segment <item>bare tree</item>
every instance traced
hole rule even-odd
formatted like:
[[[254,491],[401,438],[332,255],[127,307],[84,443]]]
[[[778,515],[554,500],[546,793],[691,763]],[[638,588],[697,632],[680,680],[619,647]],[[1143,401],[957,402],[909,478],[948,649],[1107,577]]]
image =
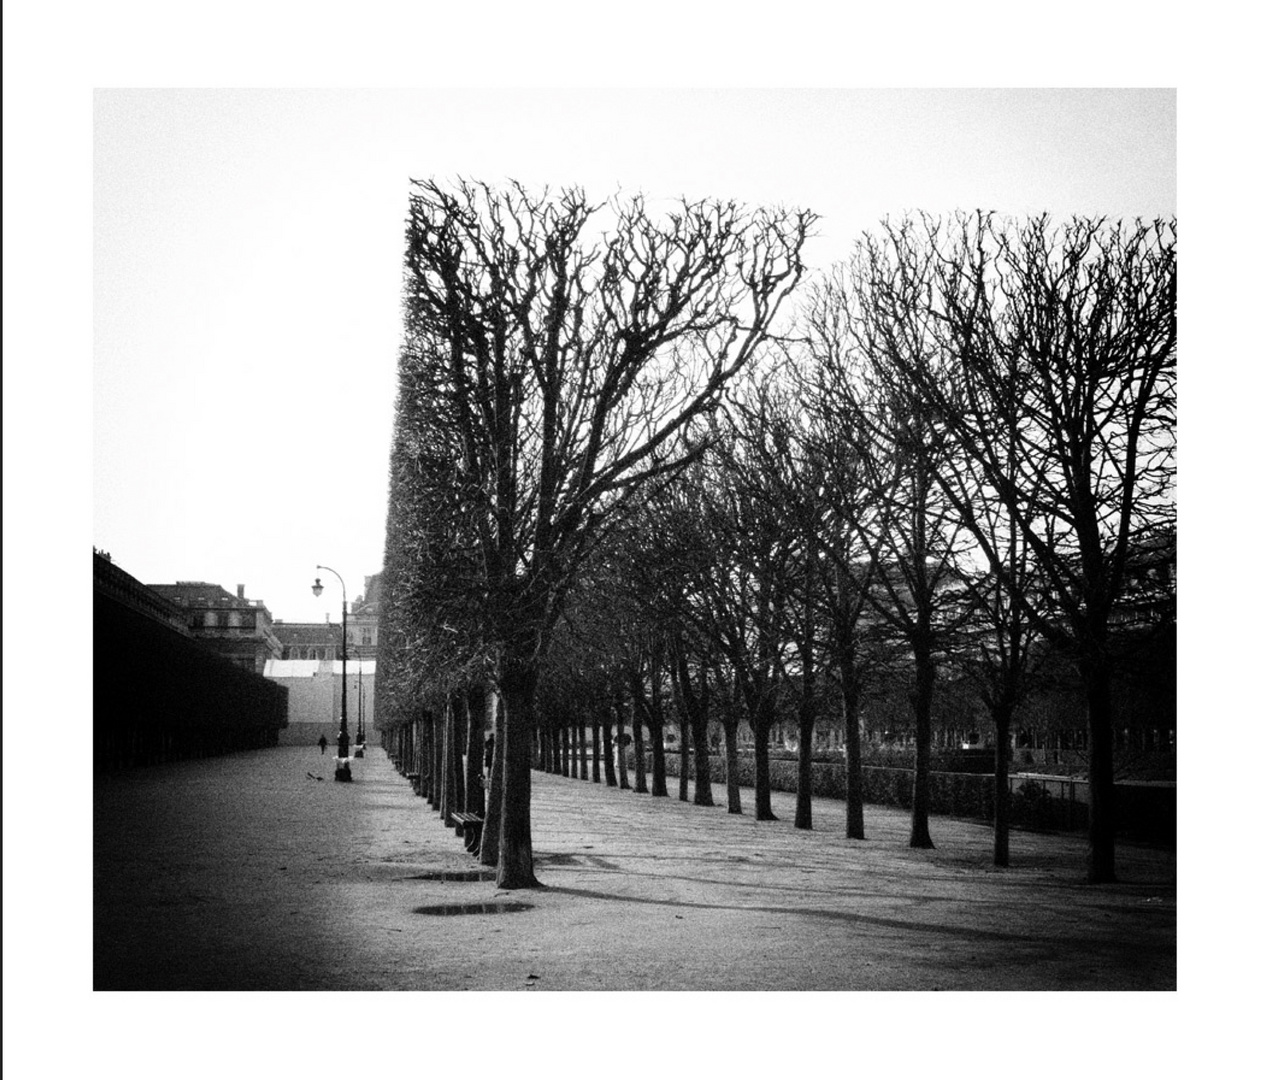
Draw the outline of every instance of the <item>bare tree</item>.
[[[796,348],[789,351],[787,369],[797,411],[804,419],[805,453],[813,458],[822,484],[821,510],[823,517],[818,537],[827,570],[822,595],[831,662],[829,669],[839,688],[843,716],[846,768],[846,835],[851,839],[864,839],[864,784],[862,767],[861,706],[864,688],[881,649],[876,646],[881,633],[869,605],[876,585],[876,564],[866,544],[863,526],[874,513],[865,458],[854,449],[865,441],[857,430],[846,298],[847,278],[843,267],[836,267],[830,274],[815,281],[800,316],[800,336]]]
[[[812,761],[815,745],[815,725],[821,707],[820,670],[823,666],[824,613],[828,581],[825,548],[828,542],[829,495],[823,457],[810,439],[811,412],[804,409],[783,369],[758,378],[749,378],[734,399],[732,413],[737,416],[737,440],[744,452],[731,458],[735,467],[742,469],[744,489],[766,505],[766,513],[782,523],[787,543],[787,560],[779,565],[786,571],[786,621],[780,632],[794,650],[795,672],[788,671],[788,651],[776,648],[774,655],[783,685],[797,685],[798,772],[795,828],[812,829]]]
[[[910,699],[915,727],[915,766],[910,845],[922,848],[933,847],[929,829],[932,708],[937,669],[956,630],[968,615],[959,588],[964,547],[963,523],[936,483],[936,476],[955,470],[954,446],[943,437],[943,421],[906,369],[917,364],[936,374],[943,368],[926,299],[931,260],[895,266],[888,250],[869,236],[861,242],[849,267],[847,288],[840,281],[826,299],[840,306],[837,313],[823,313],[822,328],[837,327],[846,333],[845,342],[818,340],[820,362],[839,367],[829,378],[834,404],[844,418],[837,428],[854,463],[861,498],[842,504],[872,567],[871,607],[908,648],[914,667]]]
[[[428,420],[440,428],[462,499],[455,511],[473,528],[477,619],[507,715],[498,879],[502,889],[535,886],[530,831],[530,775],[534,696],[543,654],[574,577],[614,512],[640,488],[691,455],[683,440],[694,422],[712,409],[726,383],[760,348],[783,299],[803,274],[799,253],[814,219],[808,212],[745,212],[733,204],[684,201],[662,221],[652,218],[640,196],[595,206],[576,188],[551,197],[512,183],[503,190],[464,181],[450,188],[427,180],[416,184],[410,200],[406,270],[407,364],[432,372],[435,397]],[[600,243],[591,234],[606,225]]]
[[[729,430],[723,430],[715,441],[711,473],[705,473],[692,498],[692,519],[702,531],[701,548],[713,556],[696,564],[700,572],[692,591],[695,623],[725,659],[737,697],[742,701],[754,739],[755,816],[758,821],[775,820],[770,797],[769,738],[776,715],[783,679],[791,573],[798,541],[761,485],[764,477],[758,462],[750,460],[751,446],[738,435],[737,424],[731,417]]]
[[[711,785],[710,758],[707,736],[711,691],[708,656],[705,643],[698,641],[678,623],[671,636],[669,648],[671,661],[670,675],[681,723],[681,799],[687,799],[688,746],[693,745],[693,774],[695,782],[694,804],[708,806],[714,805]]]
[[[895,362],[937,417],[939,430],[954,444],[958,465],[935,474],[939,486],[1015,603],[1051,643],[1074,661],[1084,685],[1090,743],[1090,882],[1115,880],[1111,682],[1114,660],[1110,626],[1128,587],[1130,563],[1138,547],[1173,531],[1176,514],[1173,492],[1176,348],[1176,222],[1127,223],[1077,217],[1057,228],[1046,215],[1016,225],[982,214],[958,217],[947,225],[929,218],[888,226],[872,245],[888,254],[867,286],[898,318],[910,305],[896,290],[913,271],[931,271],[919,305],[935,331],[940,370],[927,354],[903,353]],[[1009,546],[1013,523],[1044,583],[1037,594],[1018,579]],[[1008,528],[997,529],[998,513],[1006,516]]]

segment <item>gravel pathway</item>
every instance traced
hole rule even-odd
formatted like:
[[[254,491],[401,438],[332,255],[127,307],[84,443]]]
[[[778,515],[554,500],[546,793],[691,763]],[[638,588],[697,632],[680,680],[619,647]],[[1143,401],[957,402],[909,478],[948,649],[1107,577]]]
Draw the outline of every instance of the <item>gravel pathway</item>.
[[[741,816],[667,799],[534,772],[533,839],[542,889],[505,893],[488,880],[461,880],[480,868],[376,747],[354,763],[353,784],[332,783],[333,759],[312,748],[278,748],[97,778],[94,793],[94,985],[96,989],[563,990],[1175,989],[1176,985],[1176,853],[1124,844],[1118,848],[1119,885],[1085,886],[1081,837],[1013,833],[1011,870],[994,869],[989,827],[935,816],[930,827],[936,850],[912,851],[905,812],[867,806],[867,841],[846,840],[842,802],[815,800],[813,832],[793,829],[794,797],[774,792],[775,823],[754,822],[750,790]]]

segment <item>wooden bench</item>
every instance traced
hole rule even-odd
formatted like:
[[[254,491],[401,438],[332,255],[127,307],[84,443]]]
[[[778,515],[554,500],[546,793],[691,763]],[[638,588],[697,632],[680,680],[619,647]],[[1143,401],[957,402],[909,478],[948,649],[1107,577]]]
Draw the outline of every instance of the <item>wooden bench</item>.
[[[478,853],[482,834],[483,822],[483,817],[477,814],[460,812],[453,812],[451,816],[455,824],[459,836],[465,837],[466,841],[465,847],[468,852]]]

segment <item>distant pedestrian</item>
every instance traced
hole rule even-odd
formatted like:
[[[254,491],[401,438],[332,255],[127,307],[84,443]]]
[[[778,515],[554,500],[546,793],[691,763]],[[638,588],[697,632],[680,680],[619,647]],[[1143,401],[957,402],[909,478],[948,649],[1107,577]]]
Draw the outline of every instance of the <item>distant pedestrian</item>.
[[[328,744],[326,737],[322,734],[318,740],[318,744],[321,750],[322,755],[324,755]]]

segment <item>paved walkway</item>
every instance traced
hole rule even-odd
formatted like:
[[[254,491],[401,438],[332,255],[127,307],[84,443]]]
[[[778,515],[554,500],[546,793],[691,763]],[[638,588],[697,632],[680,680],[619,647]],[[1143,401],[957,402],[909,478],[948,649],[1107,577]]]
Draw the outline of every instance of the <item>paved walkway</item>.
[[[846,840],[841,802],[816,800],[812,833],[792,828],[793,796],[774,793],[778,823],[756,823],[748,790],[742,817],[677,801],[638,794],[534,772],[533,831],[541,889],[499,894],[491,881],[435,880],[480,868],[376,747],[354,763],[354,784],[332,783],[332,758],[312,748],[279,748],[98,778],[94,794],[94,982],[95,988],[500,990],[687,989],[1173,989],[1176,984],[1176,854],[1123,844],[1118,850],[1119,885],[1090,887],[1083,883],[1084,841],[1077,837],[1013,833],[1013,869],[994,869],[989,827],[936,816],[931,823],[935,851],[911,851],[905,812],[867,806],[867,841]],[[420,911],[522,904],[522,909],[446,916]]]

